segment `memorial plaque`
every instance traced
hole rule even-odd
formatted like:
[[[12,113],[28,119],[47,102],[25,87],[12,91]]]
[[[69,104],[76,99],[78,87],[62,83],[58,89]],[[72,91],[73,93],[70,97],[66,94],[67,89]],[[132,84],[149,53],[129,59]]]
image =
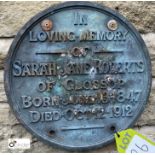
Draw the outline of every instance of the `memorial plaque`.
[[[71,150],[86,150],[100,147],[113,141],[115,132],[131,127],[135,122],[145,108],[150,91],[151,81],[151,69],[150,60],[147,49],[140,35],[136,30],[126,19],[116,12],[106,7],[101,6],[95,3],[83,2],[67,2],[48,9],[40,13],[31,19],[19,32],[15,38],[10,49],[6,63],[5,70],[5,87],[9,103],[19,121],[33,134],[41,140],[49,144],[62,147]]]

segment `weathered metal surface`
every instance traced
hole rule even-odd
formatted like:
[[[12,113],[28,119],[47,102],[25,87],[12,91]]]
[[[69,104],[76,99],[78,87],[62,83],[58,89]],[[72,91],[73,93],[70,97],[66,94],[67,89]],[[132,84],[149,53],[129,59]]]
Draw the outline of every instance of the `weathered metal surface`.
[[[139,34],[131,24],[123,17],[119,14],[105,7],[102,7],[94,3],[82,2],[68,2],[46,10],[40,13],[30,20],[18,33],[10,49],[5,69],[5,86],[10,105],[19,121],[33,134],[42,140],[50,144],[72,150],[80,150],[100,147],[113,141],[114,137],[114,132],[122,130],[132,126],[144,109],[149,95],[151,83],[151,68],[150,61],[147,49],[142,39]]]

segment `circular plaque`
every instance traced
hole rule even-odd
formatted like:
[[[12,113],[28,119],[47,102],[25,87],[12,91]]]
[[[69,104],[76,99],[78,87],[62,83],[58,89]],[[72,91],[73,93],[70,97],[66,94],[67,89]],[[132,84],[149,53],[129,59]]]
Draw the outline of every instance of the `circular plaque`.
[[[9,103],[19,121],[33,134],[41,140],[50,144],[72,150],[80,150],[96,148],[100,147],[113,141],[115,132],[131,127],[137,119],[144,109],[149,95],[151,83],[151,69],[150,60],[147,49],[142,39],[136,30],[126,19],[116,12],[95,3],[83,2],[67,2],[48,9],[40,13],[31,19],[19,32],[13,42],[8,55],[5,68],[5,88]]]

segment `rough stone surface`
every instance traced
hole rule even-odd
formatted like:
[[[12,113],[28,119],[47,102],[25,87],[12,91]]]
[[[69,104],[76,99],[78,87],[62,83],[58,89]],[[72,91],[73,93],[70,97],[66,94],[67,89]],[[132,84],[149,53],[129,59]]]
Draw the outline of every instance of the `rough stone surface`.
[[[0,69],[3,69],[5,58],[9,49],[10,46],[13,40],[14,39],[0,39]]]
[[[149,99],[149,101],[144,111],[139,119],[138,119],[136,124],[134,125],[138,126],[151,125],[155,125],[155,79],[153,79],[152,84],[152,88],[151,93]]]
[[[29,19],[39,12],[51,6],[61,2],[42,2],[44,1],[38,2],[17,2],[0,2],[0,152],[29,152],[40,153],[47,152],[45,153],[60,152],[67,152],[67,151],[50,146],[45,144],[40,141],[35,137],[28,132],[26,130],[18,121],[13,113],[10,108],[5,94],[4,87],[3,76],[4,62],[10,46],[12,42],[13,38],[19,30]],[[155,2],[111,2],[106,1],[102,2],[96,2],[107,6],[118,11],[134,24],[136,28],[140,31],[145,42],[148,48],[151,59],[152,65],[152,87],[151,92],[147,106],[140,118],[137,121],[135,125],[135,129],[149,138],[155,141],[155,80],[155,28]],[[31,149],[27,150],[12,150],[14,151],[8,149],[8,138],[29,138],[31,142]],[[116,149],[115,143],[113,143],[107,146],[106,146],[99,149],[90,151],[91,152],[117,152]]]
[[[146,35],[142,34],[142,37],[149,51],[150,56],[152,61],[154,61],[155,59],[155,42],[154,44],[155,37],[155,33],[147,33],[149,34],[144,34]]]
[[[17,31],[30,19],[35,15],[41,11],[57,3],[61,3],[59,2],[48,2],[50,1],[44,2],[38,2],[40,1],[32,2],[17,2],[13,1],[15,2],[0,2],[0,37],[11,37],[16,35]]]
[[[4,89],[4,83],[3,76],[4,78],[3,73],[3,72],[4,71],[0,70],[0,105],[4,103],[7,103],[7,101]]]
[[[144,33],[155,32],[155,21],[154,23],[155,17],[155,2],[146,2],[142,1],[132,2],[127,1],[119,2],[118,1],[112,2],[107,2],[102,1],[104,2],[98,2],[100,3],[113,9],[114,9],[120,13],[130,21],[136,28],[139,32]]]
[[[0,37],[10,37],[15,36],[18,30],[31,18],[36,14],[45,9],[60,2],[56,2],[50,1],[46,2],[42,1],[30,2],[17,2],[13,1],[15,2],[0,2]],[[155,2],[128,2],[130,1],[124,2],[120,2],[114,1],[116,2],[110,2],[105,1],[101,2],[97,2],[103,5],[107,6],[119,12],[127,18],[141,33],[155,32],[155,21],[154,23],[155,17]]]

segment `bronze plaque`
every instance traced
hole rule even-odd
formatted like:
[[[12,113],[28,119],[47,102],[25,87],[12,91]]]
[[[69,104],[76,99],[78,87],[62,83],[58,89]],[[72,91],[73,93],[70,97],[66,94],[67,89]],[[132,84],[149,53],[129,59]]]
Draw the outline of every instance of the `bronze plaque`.
[[[96,148],[100,147],[113,141],[114,137],[114,132],[128,128],[132,126],[144,109],[149,95],[151,83],[151,69],[150,60],[147,49],[140,35],[136,30],[126,19],[116,12],[95,3],[83,2],[66,2],[55,7],[51,7],[32,18],[19,32],[14,40],[10,49],[5,69],[5,85],[6,91],[10,105],[19,121],[33,134],[41,140],[50,144],[72,150],[80,150]]]

